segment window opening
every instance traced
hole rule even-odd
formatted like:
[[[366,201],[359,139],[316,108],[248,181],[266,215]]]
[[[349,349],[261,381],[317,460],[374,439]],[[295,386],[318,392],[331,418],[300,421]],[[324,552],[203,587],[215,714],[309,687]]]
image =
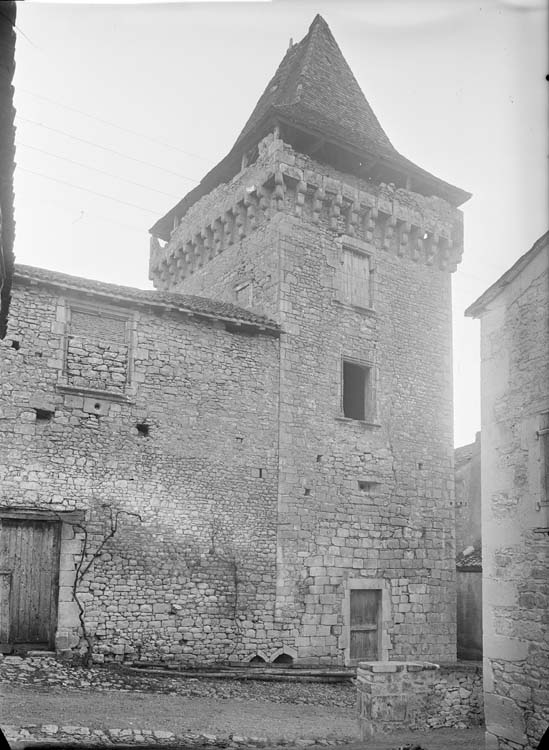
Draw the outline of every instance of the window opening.
[[[344,360],[343,365],[343,413],[345,417],[363,421],[373,418],[372,374],[372,367]]]
[[[55,413],[51,410],[37,408],[35,411],[37,421],[48,421],[52,419]]]

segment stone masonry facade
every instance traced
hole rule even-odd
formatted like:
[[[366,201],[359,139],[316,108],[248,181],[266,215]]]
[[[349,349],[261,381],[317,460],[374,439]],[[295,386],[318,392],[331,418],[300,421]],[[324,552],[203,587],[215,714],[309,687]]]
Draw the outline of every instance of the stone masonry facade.
[[[157,291],[144,292],[23,268],[16,274],[12,320],[3,353],[0,519],[41,511],[62,522],[57,648],[78,650],[88,630],[95,659],[155,659],[188,663],[290,658],[301,664],[329,665],[388,659],[454,662],[456,655],[456,597],[450,274],[460,261],[463,241],[462,213],[457,207],[470,195],[427,173],[396,152],[370,109],[324,20],[317,15],[306,37],[288,52],[229,155],[151,230],[150,276]]]
[[[72,522],[71,512],[82,511],[87,539],[87,560],[108,533],[111,513],[120,511],[118,532],[77,587],[88,631],[94,639],[94,658],[187,659],[200,662],[240,659],[259,649],[269,653],[283,645],[272,625],[275,588],[278,388],[277,384],[278,332],[228,332],[222,322],[86,294],[61,286],[26,280],[33,272],[16,273],[8,337],[2,344],[1,385],[0,508],[55,511],[63,525],[60,561],[59,606],[56,646],[60,651],[78,647],[82,635],[73,593],[75,570],[82,551],[83,529]],[[147,425],[148,435],[139,432],[136,425]],[[107,379],[100,389],[97,381],[103,374]],[[98,314],[102,325],[93,329]]]
[[[486,722],[486,747],[492,750],[534,750],[549,724],[549,691],[546,684],[549,671],[549,645],[547,637],[549,590],[549,233],[545,233],[530,250],[471,306],[467,314],[481,319],[482,490],[483,606],[484,685]]]
[[[331,662],[340,659],[348,645],[343,603],[346,591],[376,581],[388,591],[387,609],[383,614],[389,653],[396,658],[423,656],[446,660],[455,658],[455,575],[452,413],[450,277],[461,235],[461,214],[445,202],[383,185],[374,191],[368,185],[298,153],[274,134],[260,143],[257,162],[192,206],[163,248],[153,242],[150,273],[157,288],[210,296],[235,303],[243,287],[249,287],[249,307],[273,317],[281,325],[277,569],[277,618],[295,623],[299,633],[294,645],[302,658]],[[341,403],[341,360],[347,358],[373,364],[377,409],[370,422],[343,418]],[[371,303],[367,308],[346,303],[342,293],[341,258],[344,247],[355,248],[369,256],[371,271]],[[215,246],[201,244],[221,217],[229,216]]]

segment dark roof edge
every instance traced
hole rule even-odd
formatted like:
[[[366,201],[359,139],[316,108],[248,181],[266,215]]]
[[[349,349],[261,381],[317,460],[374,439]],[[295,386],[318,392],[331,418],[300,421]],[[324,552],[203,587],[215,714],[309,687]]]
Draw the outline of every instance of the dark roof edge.
[[[272,112],[268,112],[258,125],[256,130],[241,141],[234,144],[230,151],[213,167],[206,174],[198,184],[160,218],[154,224],[149,230],[149,233],[167,241],[170,237],[165,235],[165,224],[172,221],[175,214],[181,218],[190,207],[221,184],[232,179],[240,170],[241,154],[247,150],[255,140],[255,136],[259,133],[258,142],[268,134],[270,125],[275,126],[275,119]]]
[[[265,137],[278,122],[298,127],[300,125],[276,111],[276,107],[272,107],[246,137],[234,145],[225,157],[212,168],[197,185],[159,219],[154,224],[148,232],[168,242],[170,233],[166,233],[166,224],[171,223],[175,215],[182,217],[190,207],[222,183],[231,179],[239,172],[241,154],[254,143]],[[376,159],[379,163],[428,183],[439,190],[441,197],[457,208],[471,198],[472,194],[432,174],[405,157],[395,150],[395,157],[377,155]],[[364,152],[356,146],[332,137],[325,139],[349,152],[364,156]],[[311,130],[310,125],[302,127],[306,130]]]
[[[514,280],[514,279],[549,242],[549,230],[537,239],[531,248],[525,253],[506,271],[474,302],[465,310],[464,315],[468,317],[478,318],[488,304],[500,294],[504,287]]]
[[[84,288],[80,285],[57,279],[46,279],[38,274],[32,274],[32,267],[27,266],[28,272],[23,271],[16,265],[14,275],[14,281],[29,281],[44,286],[70,290],[82,294],[83,290],[88,295],[122,302],[127,305],[177,311],[192,317],[217,320],[223,321],[244,329],[251,328],[279,335],[282,328],[276,323],[267,319],[263,322],[229,316],[195,309],[191,306],[181,305],[154,299],[150,297],[141,298],[117,292],[114,284],[112,292],[105,289]],[[135,288],[127,288],[136,292],[149,291]],[[109,286],[108,282],[99,282],[103,285]],[[154,290],[150,290],[150,294],[154,294]],[[81,277],[73,277],[77,280]]]

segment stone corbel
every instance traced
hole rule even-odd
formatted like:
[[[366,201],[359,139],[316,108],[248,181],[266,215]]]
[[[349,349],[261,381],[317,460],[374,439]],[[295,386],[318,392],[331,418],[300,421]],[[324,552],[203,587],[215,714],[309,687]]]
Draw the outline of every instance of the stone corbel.
[[[402,258],[406,253],[410,239],[410,235],[412,228],[411,223],[406,221],[401,224],[399,234],[399,240],[397,246],[397,255]]]
[[[215,219],[212,225],[213,233],[213,239],[214,249],[216,254],[220,254],[223,249],[223,238],[220,219]]]
[[[427,265],[432,265],[438,252],[439,237],[438,233],[432,233],[425,242],[425,256]]]
[[[338,229],[339,219],[341,215],[341,210],[343,203],[343,196],[341,192],[337,192],[332,200],[330,211],[330,227],[333,229]]]
[[[302,216],[303,210],[305,203],[307,192],[307,184],[303,180],[297,181],[296,190],[295,213],[298,216]]]
[[[200,268],[204,266],[205,260],[205,253],[202,238],[200,234],[194,238],[194,241],[191,245],[194,255],[196,268]]]
[[[274,195],[276,210],[282,211],[284,207],[285,186],[283,173],[281,171],[277,171],[274,176],[275,184]]]
[[[349,207],[348,216],[348,223],[347,230],[350,236],[355,237],[358,235],[360,227],[360,205],[358,201],[354,201]]]
[[[315,192],[313,200],[313,222],[317,224],[320,220],[320,217],[326,197],[325,190],[320,186]]]
[[[258,189],[259,205],[260,209],[267,214],[270,206],[270,194],[268,190],[264,184]]]
[[[254,194],[255,190],[250,192],[246,191],[243,201],[243,204],[246,212],[246,216],[249,226],[252,231],[257,227],[257,220],[255,200]]]
[[[378,217],[378,209],[375,205],[368,210],[365,229],[365,236],[366,242],[373,244],[375,228]]]
[[[397,220],[394,215],[390,215],[387,219],[385,225],[385,229],[383,241],[383,248],[386,250],[390,250],[395,232],[395,229],[397,225]]]
[[[414,235],[410,242],[410,253],[411,257],[415,262],[419,261],[424,250],[424,240],[423,238],[424,232],[421,227],[415,227],[413,234]]]
[[[213,243],[212,240],[211,231],[209,227],[205,227],[201,232],[201,236],[204,249],[205,256],[208,261],[212,259],[214,255]]]
[[[238,203],[234,210],[236,232],[239,240],[243,239],[246,234],[246,211],[243,205]]]
[[[225,246],[229,246],[233,244],[234,240],[233,238],[233,234],[234,218],[231,210],[229,210],[221,220],[223,224],[223,232],[224,242]]]

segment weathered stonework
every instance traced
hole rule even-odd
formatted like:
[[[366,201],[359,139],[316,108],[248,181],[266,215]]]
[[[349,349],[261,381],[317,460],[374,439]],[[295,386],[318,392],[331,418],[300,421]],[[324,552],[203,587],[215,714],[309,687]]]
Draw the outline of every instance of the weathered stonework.
[[[329,205],[307,200],[296,203],[298,178],[306,172],[308,183],[333,185],[332,197],[359,191],[358,180],[298,154],[275,137],[264,141],[258,162],[195,204],[179,224],[162,253],[163,258],[177,257],[184,240],[210,219],[222,192],[225,205],[236,205],[238,193],[257,183],[260,169],[284,175],[283,182],[272,187],[279,195],[268,199],[268,220],[256,212],[257,227],[184,275],[164,264],[156,251],[150,263],[155,284],[184,293],[202,294],[233,302],[242,283],[252,285],[250,309],[266,313],[281,324],[278,511],[277,620],[294,622],[299,633],[295,645],[302,659],[329,662],[340,659],[347,643],[341,614],[349,580],[383,579],[389,587],[392,613],[385,620],[392,658],[423,656],[446,661],[455,658],[455,623],[454,500],[451,397],[450,276],[440,254],[429,258],[424,250],[418,255],[398,231],[387,241],[386,220],[358,223],[352,235],[346,210],[335,216]],[[376,372],[377,417],[371,425],[341,416],[341,357],[371,361]],[[416,228],[461,236],[461,213],[438,199],[427,199],[401,190],[382,205],[388,210],[415,212]],[[357,246],[370,255],[372,270],[372,305],[369,310],[346,304],[341,295],[341,258],[343,246]],[[360,186],[363,204],[376,200],[364,183]],[[284,168],[295,174],[287,189]],[[370,482],[372,490],[360,490],[360,480]]]
[[[469,195],[424,171],[396,152],[375,118],[324,21],[317,16],[303,42],[292,46],[229,155],[152,229],[150,272],[156,293],[49,277],[36,269],[19,274],[11,333],[21,348],[7,349],[4,395],[7,411],[2,504],[85,511],[85,521],[65,532],[63,594],[72,594],[75,564],[86,540],[96,550],[115,519],[121,526],[77,590],[97,659],[133,656],[185,661],[249,660],[286,654],[302,664],[351,664],[365,658],[453,661],[456,654],[456,621],[450,276],[462,253],[462,214],[457,208]],[[78,607],[71,599],[60,638],[68,649],[79,635]],[[96,325],[89,321],[94,308],[100,314]]]
[[[482,493],[483,621],[484,679],[487,749],[536,748],[549,723],[549,692],[546,687],[549,670],[549,645],[547,637],[547,616],[549,597],[549,234],[544,234],[531,249],[469,308],[466,314],[481,318]]]
[[[446,727],[465,728],[482,724],[482,670],[480,666],[464,664],[440,665],[427,662],[395,662],[361,662],[357,671],[358,707],[360,732],[363,742],[373,736],[405,730],[423,730]]]
[[[278,386],[277,382],[278,338],[272,335],[228,332],[220,322],[90,296],[86,305],[103,315],[116,314],[130,321],[132,379],[122,393],[119,381],[101,393],[93,371],[89,384],[66,385],[68,309],[81,306],[81,295],[69,289],[41,284],[32,285],[16,275],[8,340],[2,342],[1,381],[0,507],[13,509],[33,508],[57,512],[62,522],[57,650],[77,647],[82,635],[72,589],[83,542],[83,530],[64,518],[66,510],[83,510],[88,552],[97,548],[107,532],[110,509],[138,513],[140,517],[120,515],[118,531],[78,587],[88,631],[94,637],[94,659],[135,657],[205,662],[247,658],[259,649],[269,654],[283,645],[280,626],[273,628],[275,584]],[[86,362],[97,356],[96,346],[79,339],[80,355]],[[35,408],[46,408],[54,412],[48,421],[38,420]],[[149,436],[139,433],[135,425],[146,423]]]
[[[163,248],[154,237],[151,244],[150,275],[158,289],[177,289],[182,281],[197,273],[211,260],[248,236],[281,212],[308,219],[315,224],[325,224],[338,232],[369,242],[377,241],[386,252],[453,271],[462,257],[462,213],[439,198],[429,198],[386,184],[370,185],[359,179],[313,161],[310,157],[297,153],[274,133],[259,143],[259,158],[255,164],[243,170],[228,184],[222,184],[190,208],[174,227],[170,240]]]

